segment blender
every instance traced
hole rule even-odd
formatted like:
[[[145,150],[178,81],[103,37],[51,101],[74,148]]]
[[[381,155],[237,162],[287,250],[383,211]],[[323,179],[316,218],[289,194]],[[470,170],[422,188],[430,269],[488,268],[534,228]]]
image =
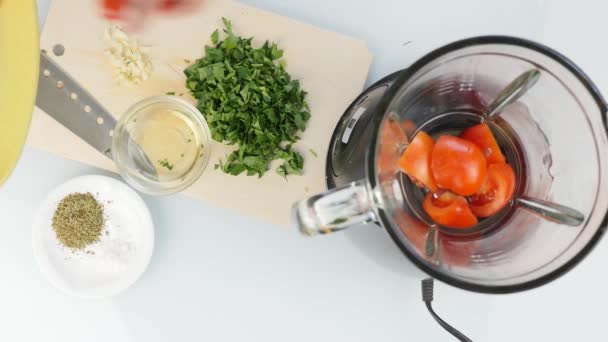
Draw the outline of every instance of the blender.
[[[407,69],[395,73],[376,83],[355,100],[338,123],[331,140],[327,157],[326,180],[329,191],[294,204],[294,219],[302,232],[311,235],[331,233],[361,223],[375,223],[383,228],[408,259],[432,277],[465,290],[488,293],[510,293],[541,286],[567,272],[585,257],[602,236],[607,223],[608,203],[608,150],[607,105],[594,84],[575,64],[559,53],[543,45],[519,38],[500,36],[484,36],[457,41],[427,54]],[[421,208],[423,194],[398,167],[398,160],[412,138],[421,130],[433,135],[455,133],[486,120],[517,177],[515,195],[504,210],[469,229],[457,230],[436,225]],[[525,89],[506,105],[501,106],[499,115],[489,120],[483,117],[516,79],[535,69],[534,82],[520,87]],[[550,219],[569,211],[581,217],[573,221]]]

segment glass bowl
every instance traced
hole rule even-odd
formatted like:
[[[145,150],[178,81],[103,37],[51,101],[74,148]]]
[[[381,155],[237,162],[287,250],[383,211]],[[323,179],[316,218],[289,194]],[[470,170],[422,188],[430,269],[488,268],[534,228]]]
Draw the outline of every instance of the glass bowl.
[[[129,185],[142,192],[153,195],[166,195],[182,191],[194,183],[206,169],[211,153],[211,132],[202,114],[193,104],[174,96],[155,96],[141,100],[128,109],[119,120],[114,131],[112,145],[112,153],[113,159],[121,175]]]

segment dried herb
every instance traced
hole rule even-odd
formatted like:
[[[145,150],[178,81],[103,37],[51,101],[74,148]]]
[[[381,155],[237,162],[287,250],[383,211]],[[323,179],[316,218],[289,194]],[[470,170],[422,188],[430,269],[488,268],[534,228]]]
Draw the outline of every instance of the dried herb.
[[[158,161],[160,165],[160,166],[164,167],[170,171],[173,170],[174,166],[174,165],[169,162],[167,158],[165,158],[163,159]]]
[[[166,92],[166,95],[174,96],[176,93],[172,91],[168,92]]]
[[[220,41],[220,33],[216,30],[211,37],[214,46],[205,46],[205,56],[198,60],[184,71],[187,77],[186,85],[198,102],[198,107],[204,115],[210,127],[214,140],[238,145],[238,149],[216,166],[227,173],[235,176],[242,173],[261,176],[269,169],[270,161],[283,158],[284,163],[276,170],[280,175],[301,174],[303,166],[303,156],[291,148],[291,144],[299,140],[299,133],[305,130],[306,124],[310,117],[310,111],[305,100],[306,93],[301,87],[299,81],[292,79],[285,69],[285,62],[281,58],[284,52],[274,43],[265,42],[259,49],[252,46],[252,38],[245,38],[235,35],[230,22],[223,17],[225,38]]]
[[[348,218],[342,217],[338,218],[329,223],[332,225],[339,225],[344,223],[348,221]]]
[[[66,247],[76,250],[81,250],[91,244],[98,242],[105,224],[104,212],[103,207],[95,198],[91,193],[73,193],[61,200],[52,218],[52,226],[60,243]]]

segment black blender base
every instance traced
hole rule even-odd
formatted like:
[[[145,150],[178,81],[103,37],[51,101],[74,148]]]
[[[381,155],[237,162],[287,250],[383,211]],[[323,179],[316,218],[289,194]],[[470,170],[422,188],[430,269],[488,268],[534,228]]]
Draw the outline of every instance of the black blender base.
[[[361,93],[347,109],[338,122],[331,138],[326,163],[326,186],[330,189],[347,184],[365,177],[365,164],[366,153],[369,149],[372,133],[367,127],[375,114],[382,115],[376,112],[376,108],[382,97],[403,70],[394,73],[378,81]]]

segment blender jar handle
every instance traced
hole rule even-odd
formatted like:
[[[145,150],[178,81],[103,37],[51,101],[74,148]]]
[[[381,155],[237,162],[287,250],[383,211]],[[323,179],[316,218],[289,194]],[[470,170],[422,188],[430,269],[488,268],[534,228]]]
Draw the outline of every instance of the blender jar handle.
[[[358,223],[367,223],[376,221],[372,193],[369,183],[365,180],[360,180],[343,186],[309,198],[298,202],[293,207],[292,212],[292,216],[298,227],[301,233],[310,236],[321,234],[327,234],[348,228],[348,227]]]

